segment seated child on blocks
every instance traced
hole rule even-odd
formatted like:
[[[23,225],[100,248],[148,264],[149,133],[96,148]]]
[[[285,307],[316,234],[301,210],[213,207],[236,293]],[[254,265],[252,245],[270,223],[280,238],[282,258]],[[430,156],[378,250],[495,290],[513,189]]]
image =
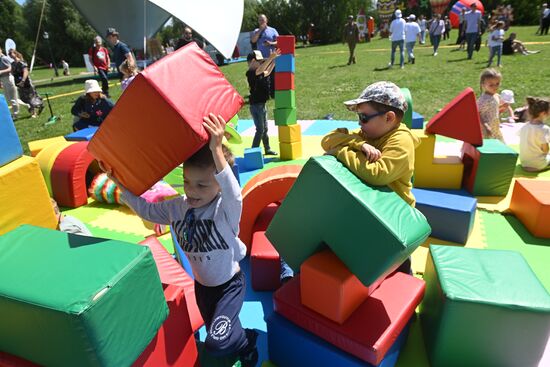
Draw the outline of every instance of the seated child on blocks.
[[[354,173],[368,184],[375,186],[388,186],[410,205],[415,206],[415,199],[411,192],[412,186],[411,179],[414,172],[414,159],[415,147],[421,143],[401,121],[407,108],[407,103],[399,87],[390,82],[382,81],[370,85],[360,94],[358,98],[344,103],[348,109],[358,113],[360,130],[350,132],[345,128],[338,128],[322,138],[321,144],[326,153],[334,156]]]
[[[238,354],[242,366],[255,366],[258,358],[256,346],[257,331],[250,329],[243,329],[239,320],[239,313],[243,304],[245,293],[245,277],[238,263],[246,256],[246,247],[238,237],[239,225],[242,208],[241,190],[230,166],[233,162],[233,157],[230,151],[222,144],[225,122],[222,117],[211,114],[204,118],[203,126],[210,134],[210,144],[200,149],[184,163],[184,184],[185,196],[158,203],[148,203],[143,199],[134,195],[120,185],[122,192],[122,199],[142,218],[154,223],[171,224],[183,251],[190,262],[195,278],[195,291],[196,301],[207,330],[205,346],[210,355],[221,357]]]
[[[519,131],[520,141],[520,151],[519,156],[522,167],[525,171],[536,172],[550,168],[550,155],[549,151],[550,135],[550,128],[544,122],[550,114],[550,101],[542,98],[531,97],[527,97],[528,112],[530,119]]]

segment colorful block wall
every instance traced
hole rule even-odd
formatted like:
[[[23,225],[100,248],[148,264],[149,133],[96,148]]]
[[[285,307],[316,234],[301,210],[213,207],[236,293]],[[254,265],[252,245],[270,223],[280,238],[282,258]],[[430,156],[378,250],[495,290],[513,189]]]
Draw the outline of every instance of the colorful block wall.
[[[277,39],[279,49],[282,54],[275,59],[275,108],[274,113],[275,123],[278,127],[280,156],[281,160],[292,160],[302,157],[302,146],[300,125],[297,124],[296,103],[294,80],[295,63],[294,59],[295,55],[295,36],[279,36]]]

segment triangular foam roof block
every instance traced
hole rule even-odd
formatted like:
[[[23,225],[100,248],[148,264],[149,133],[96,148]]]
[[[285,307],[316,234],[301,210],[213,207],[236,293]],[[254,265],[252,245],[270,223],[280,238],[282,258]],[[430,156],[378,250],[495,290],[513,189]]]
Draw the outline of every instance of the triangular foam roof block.
[[[476,146],[481,146],[483,143],[479,115],[474,90],[468,87],[456,97],[439,112],[433,117],[426,127],[426,132],[440,135],[464,141]]]
[[[222,117],[227,121],[236,114],[244,103],[243,99],[228,81],[206,52],[193,42],[156,62],[140,73],[123,93],[113,109],[89,143],[88,149],[125,187],[136,195],[140,195],[208,142],[209,136],[202,125],[204,116],[211,112]]]

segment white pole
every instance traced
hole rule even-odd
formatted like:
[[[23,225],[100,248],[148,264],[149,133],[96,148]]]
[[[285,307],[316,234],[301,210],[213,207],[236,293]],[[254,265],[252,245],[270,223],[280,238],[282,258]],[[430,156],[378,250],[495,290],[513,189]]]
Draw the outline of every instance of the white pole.
[[[147,4],[147,0],[144,0],[144,36],[143,43],[144,49],[143,53],[144,57],[144,69],[146,68],[147,56],[147,44],[146,46],[147,38],[147,13],[146,8]]]
[[[40,16],[38,28],[34,47],[30,65],[30,69],[29,73],[32,73],[33,68],[35,60],[35,57],[37,46],[38,41],[40,34],[41,25],[45,9],[46,1],[47,0],[44,0],[41,12],[41,16]],[[54,60],[51,61],[54,62]]]

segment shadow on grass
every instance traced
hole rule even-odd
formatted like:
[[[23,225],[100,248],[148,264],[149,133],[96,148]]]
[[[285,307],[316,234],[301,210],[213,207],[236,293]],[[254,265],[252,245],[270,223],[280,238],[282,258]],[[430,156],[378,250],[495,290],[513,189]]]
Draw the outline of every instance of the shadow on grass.
[[[466,57],[458,59],[453,59],[447,60],[447,64],[448,63],[460,62],[465,61],[469,59]]]
[[[545,246],[550,247],[550,239],[537,238],[530,233],[527,229],[515,216],[511,215],[504,215],[504,217],[508,222],[513,229],[519,236],[526,245]]]
[[[340,64],[342,65],[337,65],[329,66],[328,68],[329,70],[337,68],[341,68],[350,66],[352,65],[344,64]]]
[[[391,68],[390,66],[386,66],[386,67],[379,68],[379,67],[374,68],[373,70],[379,72],[379,71],[383,71],[390,70]]]

